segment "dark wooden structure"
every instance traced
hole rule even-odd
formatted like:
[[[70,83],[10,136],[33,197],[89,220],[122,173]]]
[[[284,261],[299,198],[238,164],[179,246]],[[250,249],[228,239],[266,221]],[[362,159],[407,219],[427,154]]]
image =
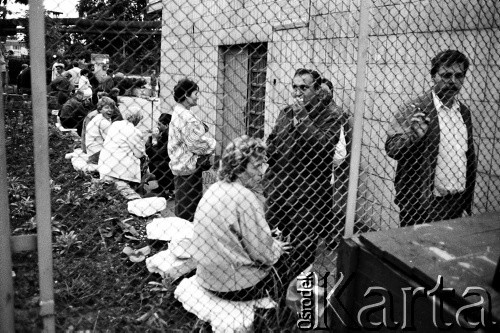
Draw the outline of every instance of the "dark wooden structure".
[[[130,33],[136,35],[141,35],[145,34],[150,35],[161,35],[161,21],[116,21],[94,20],[79,18],[50,18],[50,20],[56,24],[59,24],[61,32],[70,33],[105,34],[111,34]],[[23,27],[27,26],[27,19],[21,18],[17,19],[4,19],[0,20],[0,35],[4,36],[14,35],[18,32],[23,32],[23,29],[19,30],[19,27]]]
[[[336,332],[364,331],[374,329],[378,331],[395,331],[410,330],[418,332],[439,332],[445,330],[449,332],[500,332],[500,292],[491,286],[500,255],[500,212],[429,224],[369,233],[343,240],[340,247],[337,265],[339,286],[330,300],[337,315],[330,319],[332,329]]]

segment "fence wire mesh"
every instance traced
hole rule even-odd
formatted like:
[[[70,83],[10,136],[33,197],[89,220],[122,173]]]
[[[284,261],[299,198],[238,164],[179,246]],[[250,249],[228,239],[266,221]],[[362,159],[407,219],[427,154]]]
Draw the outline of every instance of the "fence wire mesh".
[[[360,170],[356,194],[353,234],[500,210],[500,138],[499,99],[500,6],[498,1],[430,1],[374,0],[369,3],[369,20],[360,19],[360,0],[269,1],[265,0],[171,1],[77,1],[78,18],[63,18],[69,9],[62,0],[46,13],[46,58],[47,76],[49,127],[56,330],[186,331],[229,328],[294,329],[298,318],[289,296],[287,312],[284,300],[289,282],[311,265],[317,274],[335,273],[336,247],[345,230],[350,168]],[[35,232],[32,123],[41,111],[30,97],[31,83],[39,79],[30,74],[29,34],[4,36],[2,73],[8,152],[7,160],[12,231],[15,235]],[[37,275],[33,252],[14,256],[16,328],[30,331],[42,325],[37,311]],[[360,62],[364,58],[366,86],[357,88],[356,77]],[[360,25],[368,25],[368,45],[360,44]],[[4,21],[27,27],[26,16]],[[359,166],[348,163],[354,152],[362,157]],[[353,133],[355,119],[363,124],[361,133]],[[356,99],[356,88],[363,90],[365,99]],[[334,280],[325,278],[326,292]],[[355,117],[356,102],[363,113]],[[447,54],[439,53],[449,49],[462,52]],[[258,298],[260,302],[233,303]],[[266,295],[275,301],[265,304]]]

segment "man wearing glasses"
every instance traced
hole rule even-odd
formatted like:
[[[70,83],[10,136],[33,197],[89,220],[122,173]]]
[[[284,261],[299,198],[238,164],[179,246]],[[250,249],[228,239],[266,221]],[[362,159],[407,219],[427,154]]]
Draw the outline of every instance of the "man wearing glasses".
[[[448,50],[439,53],[431,61],[431,75],[434,85],[430,92],[404,105],[396,115],[387,134],[385,148],[388,155],[397,161],[395,184],[396,194],[395,203],[400,207],[400,225],[405,226],[461,217],[465,210],[470,216],[474,191],[476,172],[476,159],[474,151],[471,114],[468,108],[455,98],[462,87],[469,64],[467,57],[459,51]]]
[[[288,281],[296,276],[313,263],[317,246],[318,234],[332,220],[332,192],[330,183],[335,147],[339,139],[340,123],[325,104],[320,102],[323,96],[321,88],[321,78],[318,72],[308,69],[298,69],[293,78],[293,103],[280,112],[274,128],[267,141],[269,166],[265,178],[266,218],[272,229],[279,228],[285,240],[289,240],[293,248],[286,260],[281,260],[277,268],[283,281]]]

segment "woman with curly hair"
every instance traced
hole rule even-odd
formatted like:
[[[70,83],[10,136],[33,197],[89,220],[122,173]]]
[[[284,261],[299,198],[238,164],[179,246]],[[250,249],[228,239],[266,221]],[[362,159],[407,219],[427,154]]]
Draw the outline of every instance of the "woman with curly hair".
[[[101,150],[109,128],[113,120],[113,115],[119,112],[114,101],[108,97],[102,97],[97,104],[97,113],[94,117],[87,121],[87,117],[84,121],[85,129],[82,134],[82,146],[85,145],[85,151],[89,156],[88,163],[98,164],[99,156]]]
[[[187,78],[181,80],[175,85],[173,93],[176,104],[174,108],[169,128],[168,141],[168,154],[170,158],[170,168],[174,176],[175,190],[175,215],[192,222],[198,203],[202,197],[203,189],[202,172],[210,168],[210,163],[206,163],[215,150],[216,145],[216,141],[210,134],[208,130],[208,126],[201,121],[198,115],[191,109],[197,105],[199,94],[199,87],[195,82]]]
[[[194,257],[197,261],[197,279],[201,286],[220,298],[237,301],[242,301],[262,298],[270,293],[274,284],[271,269],[283,253],[290,251],[290,245],[273,237],[272,233],[264,217],[262,202],[255,190],[261,182],[266,166],[266,147],[263,141],[245,136],[233,140],[226,148],[221,160],[218,175],[219,180],[209,188],[200,201],[194,217],[194,243],[196,250]]]

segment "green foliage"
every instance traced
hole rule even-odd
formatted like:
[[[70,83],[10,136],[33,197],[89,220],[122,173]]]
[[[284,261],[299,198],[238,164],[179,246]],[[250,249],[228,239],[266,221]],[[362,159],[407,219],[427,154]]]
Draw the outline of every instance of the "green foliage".
[[[99,27],[99,33],[96,33],[96,29],[90,28],[83,33],[73,34],[75,41],[79,41],[86,46],[85,48],[93,53],[102,53],[110,55],[110,59],[111,67],[120,72],[129,73],[141,74],[154,67],[158,67],[160,59],[160,34],[151,34],[151,29],[128,27],[127,22],[141,22],[145,20],[145,11],[147,4],[147,0],[80,0],[77,7],[80,17],[90,20],[95,20],[101,23],[104,21],[109,22],[121,22],[126,25],[120,28]]]
[[[76,7],[79,13],[80,17],[87,17],[88,19],[105,20],[134,20],[141,21],[143,17],[145,9],[147,5],[147,0],[80,0]]]
[[[81,249],[82,247],[82,241],[78,240],[78,235],[73,231],[68,232],[61,230],[59,235],[55,237],[54,249],[61,255],[70,251],[70,250]]]

